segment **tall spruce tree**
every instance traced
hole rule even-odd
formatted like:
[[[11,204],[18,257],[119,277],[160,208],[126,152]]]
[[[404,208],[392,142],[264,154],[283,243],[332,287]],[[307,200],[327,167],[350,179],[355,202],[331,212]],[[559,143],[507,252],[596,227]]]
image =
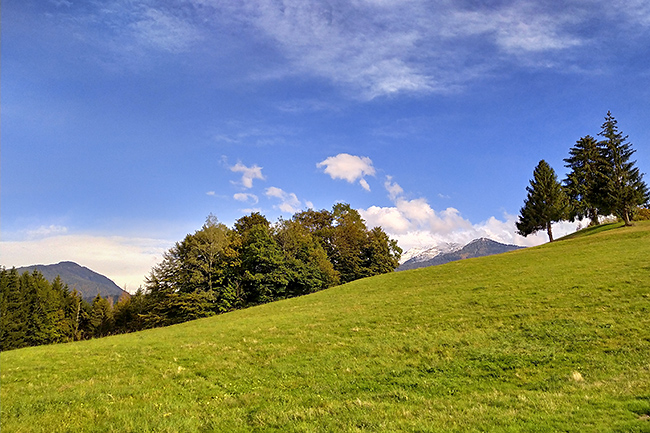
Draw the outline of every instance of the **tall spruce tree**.
[[[565,159],[566,167],[571,170],[564,181],[564,187],[571,204],[570,219],[573,220],[577,218],[581,219],[587,217],[591,220],[590,225],[598,225],[599,210],[604,206],[600,192],[604,185],[604,178],[602,173],[605,162],[599,144],[594,137],[588,135],[579,139],[569,152],[570,157]]]
[[[607,210],[622,219],[627,227],[631,224],[631,220],[638,207],[650,202],[650,195],[647,185],[642,181],[643,176],[635,165],[637,161],[629,161],[635,151],[627,140],[628,136],[624,136],[618,129],[617,122],[609,110],[599,134],[604,139],[600,142],[601,154],[605,162],[602,172],[604,179],[603,198]]]
[[[553,169],[542,159],[538,164],[533,173],[533,178],[527,188],[527,197],[524,201],[524,205],[521,209],[519,219],[516,224],[519,235],[525,236],[545,229],[549,237],[549,242],[553,242],[552,227],[552,223],[564,219],[568,214],[568,199],[561,186]]]

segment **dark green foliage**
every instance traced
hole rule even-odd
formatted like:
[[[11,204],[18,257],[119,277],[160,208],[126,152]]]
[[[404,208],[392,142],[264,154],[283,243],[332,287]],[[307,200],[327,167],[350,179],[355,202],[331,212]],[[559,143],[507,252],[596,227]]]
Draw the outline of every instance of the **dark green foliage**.
[[[570,205],[566,214],[561,213],[562,201],[549,201],[551,190],[541,193],[542,188],[532,184],[527,188],[529,194],[517,225],[519,233],[525,236],[543,228],[544,220],[551,239],[550,221],[556,221],[556,217],[573,220],[587,217],[591,220],[590,225],[597,225],[599,215],[615,215],[628,226],[642,207],[650,202],[650,193],[641,173],[631,158],[635,151],[627,140],[629,136],[624,136],[618,129],[617,122],[609,110],[599,133],[603,140],[598,141],[590,135],[580,138],[569,152],[570,156],[564,160],[569,171],[564,181],[564,189]],[[549,178],[547,185],[555,191],[554,183]],[[541,191],[531,195],[531,190],[533,186]]]
[[[605,207],[601,192],[605,183],[603,172],[606,163],[600,146],[594,137],[587,135],[576,142],[569,152],[571,157],[564,159],[566,166],[571,170],[564,181],[565,190],[571,203],[570,219],[572,220],[588,217],[591,221],[591,225],[598,225],[599,210]]]
[[[368,230],[358,212],[346,204],[336,204],[331,212],[310,210],[298,213],[289,221],[280,221],[274,226],[260,213],[252,213],[237,220],[231,230],[210,216],[202,228],[178,243],[163,256],[163,261],[153,269],[147,280],[147,290],[144,296],[146,313],[139,313],[142,327],[160,326],[322,290],[339,283],[392,271],[397,267],[401,249],[379,228]],[[121,317],[129,314],[130,308],[126,303],[118,305]],[[130,330],[134,328],[120,325],[120,329]]]
[[[561,186],[553,169],[542,159],[535,168],[530,185],[526,188],[528,193],[523,206],[520,211],[520,215],[516,225],[519,234],[525,236],[545,229],[549,237],[549,241],[553,241],[551,224],[565,218],[568,214],[569,207],[567,198]]]
[[[275,238],[284,254],[285,268],[287,275],[287,296],[298,296],[327,288],[338,283],[338,275],[327,258],[327,254],[315,236],[304,226],[296,220],[281,221],[276,228],[277,232]]]
[[[145,296],[143,291],[140,287],[135,294],[121,297],[114,306],[113,311],[114,324],[116,333],[121,333],[137,331],[145,328],[143,315],[144,316],[147,310],[147,305]]]
[[[5,350],[27,346],[26,337],[26,329],[28,318],[25,308],[23,308],[20,278],[15,268],[7,271],[4,267],[0,272],[0,288],[2,291],[2,297],[0,301],[0,311],[2,312],[0,334],[1,350]]]
[[[169,293],[163,298],[150,303],[149,307],[144,314],[140,314],[144,329],[171,325],[212,315],[212,307],[214,299],[212,292],[200,291],[196,291],[189,293],[179,292]]]
[[[16,269],[7,270],[2,268],[0,272],[0,351],[30,346],[79,340],[89,333],[88,310],[89,306],[76,291],[70,292],[58,277],[50,284],[39,271],[19,275]]]
[[[90,313],[90,330],[93,337],[102,337],[110,334],[113,329],[114,325],[113,309],[111,304],[107,299],[103,298],[98,294],[93,300]]]
[[[209,299],[210,307],[206,311],[207,316],[212,312],[223,312],[228,311],[236,305],[232,289],[232,268],[238,266],[237,254],[234,250],[233,237],[234,233],[224,225],[218,222],[214,216],[210,215],[201,229],[192,234],[188,234],[183,241],[178,243],[163,255],[163,261],[153,268],[147,280],[147,294],[150,301],[155,303],[160,302],[175,304],[179,302],[177,295],[168,299],[170,295],[177,293],[191,294],[197,292],[207,294],[196,297],[202,300]],[[149,320],[150,324],[158,321]]]
[[[646,184],[642,181],[643,176],[635,166],[636,162],[629,160],[635,151],[627,140],[628,136],[624,136],[618,129],[617,122],[609,111],[599,133],[604,139],[600,142],[602,157],[605,161],[602,172],[604,177],[603,198],[607,210],[622,219],[627,226],[631,225],[631,221],[637,208],[650,202],[650,193]]]
[[[325,210],[318,211],[308,210],[294,215],[293,220],[298,222],[315,236],[327,254],[328,258],[342,283],[395,270],[402,252],[394,240],[390,240],[383,230],[378,227],[368,230],[358,211],[343,203],[338,203],[333,208],[331,213]]]
[[[283,253],[272,235],[269,222],[258,214],[251,214],[251,216],[242,218],[234,225],[241,240],[241,244],[239,248],[241,285],[245,294],[245,304],[252,305],[268,302],[286,297],[286,290],[288,283],[287,272]]]
[[[390,239],[386,233],[378,226],[368,232],[367,242],[363,249],[364,265],[369,276],[391,272],[399,266],[399,261],[402,251],[395,240]]]

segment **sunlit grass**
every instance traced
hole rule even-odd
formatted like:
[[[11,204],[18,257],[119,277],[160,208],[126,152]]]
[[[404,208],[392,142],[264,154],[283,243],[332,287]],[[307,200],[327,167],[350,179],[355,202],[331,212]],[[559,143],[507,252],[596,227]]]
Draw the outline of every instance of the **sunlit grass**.
[[[633,227],[613,227],[530,249],[362,280],[314,294],[171,327],[91,341],[16,350],[1,354],[2,432],[64,432],[338,431],[503,432],[650,432],[650,223],[638,223]]]

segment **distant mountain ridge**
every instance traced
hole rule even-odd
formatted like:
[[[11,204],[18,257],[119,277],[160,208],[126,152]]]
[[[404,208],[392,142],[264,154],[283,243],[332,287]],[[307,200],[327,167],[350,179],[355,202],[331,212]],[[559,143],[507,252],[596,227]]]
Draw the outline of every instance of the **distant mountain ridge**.
[[[412,248],[403,254],[400,261],[400,265],[411,260],[418,262],[426,261],[444,253],[449,253],[458,250],[463,247],[459,244],[453,243],[443,243],[438,245],[424,248]]]
[[[17,271],[21,274],[25,272],[33,272],[36,268],[48,281],[52,282],[58,274],[64,284],[67,284],[70,290],[76,290],[86,300],[91,301],[98,293],[103,297],[109,297],[116,301],[127,292],[123,290],[107,277],[71,261],[64,261],[57,264],[45,265],[33,265],[17,268]]]
[[[414,254],[409,254],[411,250],[407,251],[406,256],[410,257],[398,267],[397,271],[433,266],[464,259],[499,254],[518,249],[525,248],[519,246],[500,243],[487,238],[482,238],[474,240],[462,247],[457,244],[443,244],[441,248],[436,246],[426,249],[420,249]]]

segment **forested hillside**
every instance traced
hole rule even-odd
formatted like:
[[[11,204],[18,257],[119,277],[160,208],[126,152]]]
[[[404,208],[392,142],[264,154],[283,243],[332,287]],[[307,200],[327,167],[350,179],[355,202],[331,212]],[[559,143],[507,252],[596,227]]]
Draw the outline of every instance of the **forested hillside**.
[[[144,287],[131,296],[126,294],[117,301],[98,295],[90,303],[83,300],[81,294],[65,285],[59,277],[51,285],[39,271],[21,274],[15,269],[2,269],[0,276],[0,307],[4,312],[0,332],[0,348],[4,350],[36,345],[77,340],[170,325],[282,299],[303,295],[362,278],[393,271],[398,265],[401,250],[380,227],[368,229],[357,211],[344,204],[336,204],[331,211],[308,210],[295,214],[291,220],[281,220],[272,225],[262,214],[256,213],[241,217],[231,229],[210,215],[203,226],[193,234],[189,234],[164,254],[162,262],[153,268]]]

